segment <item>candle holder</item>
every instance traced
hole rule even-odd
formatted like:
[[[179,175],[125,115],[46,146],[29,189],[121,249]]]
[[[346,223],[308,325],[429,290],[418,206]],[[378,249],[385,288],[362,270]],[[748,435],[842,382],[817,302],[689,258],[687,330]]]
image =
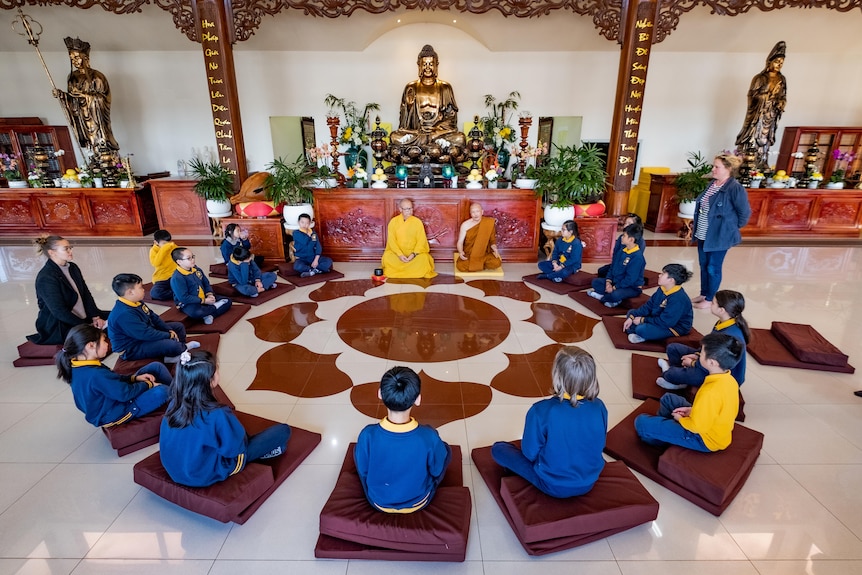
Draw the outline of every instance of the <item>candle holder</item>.
[[[387,147],[385,140],[387,133],[385,129],[381,128],[379,115],[375,119],[375,129],[370,133],[371,139],[370,145],[376,162],[373,169],[383,168],[382,160],[384,158]]]
[[[402,188],[406,188],[409,171],[406,165],[400,164],[395,167],[395,174],[397,181],[397,187]]]
[[[332,170],[340,186],[343,186],[345,182],[344,176],[338,171],[339,163],[338,158],[340,154],[338,151],[338,130],[340,123],[339,116],[327,114],[326,122],[330,131],[331,141],[331,149],[330,154],[332,158]]]
[[[479,170],[478,160],[481,156],[484,150],[483,137],[483,132],[479,127],[479,118],[477,114],[474,118],[474,126],[467,135],[469,139],[467,144],[468,154],[472,162],[470,167],[471,171],[474,169]]]
[[[756,146],[751,145],[742,152],[743,161],[739,169],[740,176],[738,180],[740,184],[746,187],[750,186],[752,172],[756,172],[756,167],[755,163],[758,156],[758,152]]]
[[[816,164],[820,154],[820,150],[818,144],[818,134],[815,132],[812,144],[808,149],[805,156],[806,165],[804,177],[800,183],[800,187],[806,187],[810,184],[812,175],[817,171]]]
[[[526,150],[528,146],[528,135],[532,122],[532,116],[527,112],[523,112],[518,121],[521,132],[521,140],[519,144],[521,150],[518,155],[519,159],[519,172],[522,173],[526,170]]]

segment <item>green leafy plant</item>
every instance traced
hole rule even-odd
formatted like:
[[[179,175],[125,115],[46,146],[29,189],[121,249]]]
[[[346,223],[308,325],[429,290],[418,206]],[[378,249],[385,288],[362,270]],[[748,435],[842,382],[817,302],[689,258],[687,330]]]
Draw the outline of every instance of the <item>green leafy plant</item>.
[[[678,202],[686,202],[693,201],[703,192],[707,189],[710,180],[708,176],[711,172],[712,168],[712,164],[707,162],[700,152],[688,152],[687,164],[690,166],[689,170],[678,175],[675,180],[676,188],[676,198]]]
[[[505,100],[498,101],[493,95],[487,93],[484,97],[484,103],[489,112],[479,120],[484,133],[483,140],[485,145],[497,152],[505,147],[505,143],[513,143],[516,138],[516,134],[508,122],[513,112],[519,107],[520,92],[512,91]]]
[[[204,161],[198,158],[194,158],[188,163],[191,175],[198,180],[194,188],[195,193],[207,200],[225,201],[233,194],[234,174],[220,164],[211,162]]]
[[[324,99],[325,105],[331,109],[340,108],[344,117],[345,122],[342,127],[339,142],[347,145],[359,147],[369,143],[370,139],[369,120],[370,111],[380,111],[380,106],[376,103],[367,103],[361,111],[355,102],[329,94]]]
[[[312,181],[318,177],[313,167],[308,164],[304,156],[300,154],[294,162],[290,163],[281,158],[274,159],[267,167],[271,175],[267,178],[265,186],[267,198],[275,204],[299,205],[305,203],[311,203],[313,199]]]
[[[587,143],[580,146],[555,146],[557,154],[553,156],[543,165],[534,169],[538,179],[536,191],[555,207],[566,207],[571,205],[595,203],[603,198],[607,185],[607,176],[604,165],[604,153],[594,144]]]

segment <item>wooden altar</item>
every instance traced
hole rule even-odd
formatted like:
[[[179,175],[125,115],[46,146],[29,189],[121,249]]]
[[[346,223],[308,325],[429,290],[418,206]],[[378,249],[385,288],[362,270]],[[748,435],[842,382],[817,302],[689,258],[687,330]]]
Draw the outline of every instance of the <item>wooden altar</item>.
[[[431,246],[431,254],[438,263],[452,262],[461,222],[469,218],[469,205],[475,201],[483,205],[484,215],[497,219],[497,243],[504,262],[536,262],[539,248],[539,231],[542,214],[540,200],[532,190],[510,189],[403,189],[397,188],[375,189],[366,188],[356,189],[337,188],[329,190],[314,190],[314,212],[317,230],[326,254],[336,261],[369,261],[379,262],[386,244],[386,231],[389,220],[399,213],[397,204],[404,196],[414,201],[414,214],[424,222]]]
[[[58,234],[65,236],[143,236],[154,232],[157,228],[157,218],[152,193],[148,184],[135,189],[123,188],[33,188],[0,190],[0,236],[38,235],[44,233]]]
[[[742,237],[761,236],[785,236],[802,235],[813,238],[822,237],[850,237],[859,238],[862,231],[862,190],[850,189],[760,189],[747,189],[752,212],[748,225],[741,229]]]

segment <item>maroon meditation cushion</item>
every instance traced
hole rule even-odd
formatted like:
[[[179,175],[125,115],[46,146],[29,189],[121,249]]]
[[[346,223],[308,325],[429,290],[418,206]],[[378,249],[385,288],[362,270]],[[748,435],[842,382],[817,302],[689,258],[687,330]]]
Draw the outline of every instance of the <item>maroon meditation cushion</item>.
[[[777,366],[820,371],[825,371],[855,374],[855,368],[847,362],[841,366],[806,362],[802,361],[795,356],[776,338],[774,332],[768,329],[751,328],[751,340],[747,346],[748,353],[757,361],[763,365]]]
[[[329,272],[306,277],[302,277],[298,274],[285,276],[285,279],[294,285],[300,287],[340,279],[344,277],[344,274],[333,269]]]
[[[119,456],[123,456],[158,442],[159,438],[161,422],[167,406],[163,406],[157,410],[140,418],[134,419],[124,423],[108,427],[106,426],[101,428],[110,443],[112,448],[116,450]]]
[[[667,345],[671,343],[680,343],[692,347],[699,348],[703,335],[694,328],[687,334],[676,337],[672,337],[662,340],[653,340],[635,344],[628,341],[628,335],[622,329],[625,321],[624,317],[603,316],[602,321],[614,346],[619,349],[645,351],[663,353],[666,349]]]
[[[804,362],[841,367],[847,365],[849,357],[831,343],[810,325],[781,322],[772,322],[771,331],[780,342],[798,359]]]
[[[595,314],[602,317],[609,316],[624,315],[630,310],[639,307],[648,301],[649,295],[643,294],[633,298],[622,300],[618,306],[610,308],[605,306],[602,302],[590,296],[584,291],[571,291],[568,296]]]
[[[523,276],[522,279],[525,283],[531,284],[561,295],[567,294],[580,288],[575,285],[568,283],[565,280],[561,282],[554,282],[548,279],[538,279],[538,273]]]
[[[255,297],[251,297],[240,294],[229,282],[220,282],[212,284],[213,293],[219,295],[230,298],[235,303],[239,303],[253,305],[259,305],[276,298],[295,289],[293,285],[281,283],[276,283],[272,288],[260,293]]]
[[[224,334],[244,316],[251,308],[247,305],[233,303],[230,310],[223,314],[214,318],[213,324],[205,324],[202,319],[194,319],[189,317],[179,309],[175,308],[171,308],[160,315],[161,319],[166,322],[174,321],[183,323],[188,333],[207,334],[217,333]]]

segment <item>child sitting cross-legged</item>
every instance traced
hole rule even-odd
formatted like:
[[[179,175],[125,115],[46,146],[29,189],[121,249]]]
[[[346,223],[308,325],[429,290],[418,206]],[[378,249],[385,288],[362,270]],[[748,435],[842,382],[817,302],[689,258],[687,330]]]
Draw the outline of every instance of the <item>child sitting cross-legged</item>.
[[[142,301],[145,294],[141,277],[135,274],[121,273],[113,278],[112,287],[118,298],[109,317],[107,329],[114,350],[126,361],[151,358],[164,358],[165,363],[176,363],[179,354],[188,349],[199,347],[199,342],[186,342],[186,330],[181,322],[165,322]]]
[[[412,407],[420,405],[421,397],[420,392],[421,384],[419,376],[410,368],[398,366],[387,371],[382,377],[378,394],[388,411],[387,416],[378,423],[366,426],[359,435],[355,451],[355,463],[365,495],[372,506],[381,511],[389,513],[410,513],[423,508],[430,503],[443,477],[451,459],[451,449],[430,426],[418,424],[410,415]]]
[[[567,277],[580,270],[582,263],[583,244],[580,238],[577,224],[572,220],[568,220],[563,223],[561,230],[561,238],[557,239],[552,252],[548,260],[539,262],[538,266],[541,272],[536,279],[549,279],[559,284]]]
[[[293,235],[294,248],[295,252],[294,271],[300,272],[300,276],[304,278],[331,271],[333,263],[331,258],[322,255],[322,246],[316,233],[312,228],[312,220],[310,214],[302,213],[298,219],[299,229]]]
[[[171,278],[171,284],[175,306],[189,317],[203,320],[205,324],[212,324],[214,318],[225,313],[230,309],[232,302],[227,298],[216,298],[212,290],[208,279],[202,270],[195,265],[195,255],[188,249],[181,246],[172,251],[172,258],[176,264],[176,268]]]
[[[172,379],[168,370],[163,364],[156,362],[150,363],[131,376],[117,374],[100,362],[108,354],[109,344],[105,333],[91,325],[82,324],[72,328],[66,338],[62,350],[55,355],[55,364],[58,370],[58,378],[70,383],[76,407],[85,414],[85,419],[94,426],[113,426],[141,417],[152,412],[167,402],[169,389]]]
[[[699,361],[708,374],[695,396],[693,404],[677,394],[667,393],[662,396],[658,415],[639,415],[634,423],[637,434],[646,443],[658,446],[676,445],[703,452],[712,452],[726,449],[731,444],[734,421],[738,413],[739,401],[738,384],[729,371],[737,364],[743,352],[743,344],[736,338],[725,333],[713,332],[703,337]]]
[[[587,291],[588,295],[600,301],[607,307],[616,307],[625,299],[635,298],[641,294],[644,281],[644,273],[646,265],[643,252],[639,246],[643,236],[643,227],[638,224],[630,224],[624,228],[620,238],[622,249],[613,252],[613,258],[606,276],[592,280],[592,288]]]
[[[242,471],[248,462],[276,457],[285,452],[291,431],[287,424],[275,424],[250,437],[230,407],[221,404],[215,399],[212,389],[219,384],[218,365],[214,356],[205,350],[195,350],[181,355],[167,410],[160,427],[160,460],[173,482],[192,487],[205,487],[226,479]]]
[[[520,450],[509,442],[496,442],[490,452],[497,463],[525,479],[547,495],[559,498],[581,495],[590,491],[597,480],[605,464],[602,454],[606,438],[608,415],[606,407],[598,397],[599,389],[593,356],[577,346],[567,346],[560,349],[554,360],[552,375],[554,396],[534,404],[527,413]]]
[[[712,300],[711,311],[718,319],[712,332],[726,333],[735,337],[743,343],[743,351],[739,362],[732,368],[731,373],[740,386],[744,383],[746,368],[746,345],[750,339],[750,333],[748,325],[742,314],[745,307],[744,297],[741,293],[730,290],[719,290]],[[672,390],[683,389],[689,386],[698,387],[702,385],[708,373],[699,362],[699,349],[690,347],[680,343],[672,343],[667,346],[667,359],[661,358],[657,360],[663,374],[655,382],[662,388]]]
[[[155,232],[153,236],[153,245],[150,249],[149,256],[150,262],[154,269],[152,276],[153,285],[150,291],[150,298],[157,300],[171,300],[173,296],[170,284],[172,274],[176,267],[171,257],[172,251],[178,247],[172,240],[171,234],[167,230],[161,229]]]
[[[645,341],[665,339],[669,337],[686,335],[691,331],[693,320],[693,310],[690,300],[680,285],[692,277],[692,273],[680,264],[669,264],[663,267],[658,279],[659,288],[644,305],[628,312],[623,327],[631,343],[641,343]]]
[[[227,262],[228,276],[228,281],[239,294],[250,297],[256,297],[262,292],[275,286],[276,282],[276,274],[272,272],[262,272],[253,259],[253,255],[245,246],[239,245],[233,249],[232,254]]]

